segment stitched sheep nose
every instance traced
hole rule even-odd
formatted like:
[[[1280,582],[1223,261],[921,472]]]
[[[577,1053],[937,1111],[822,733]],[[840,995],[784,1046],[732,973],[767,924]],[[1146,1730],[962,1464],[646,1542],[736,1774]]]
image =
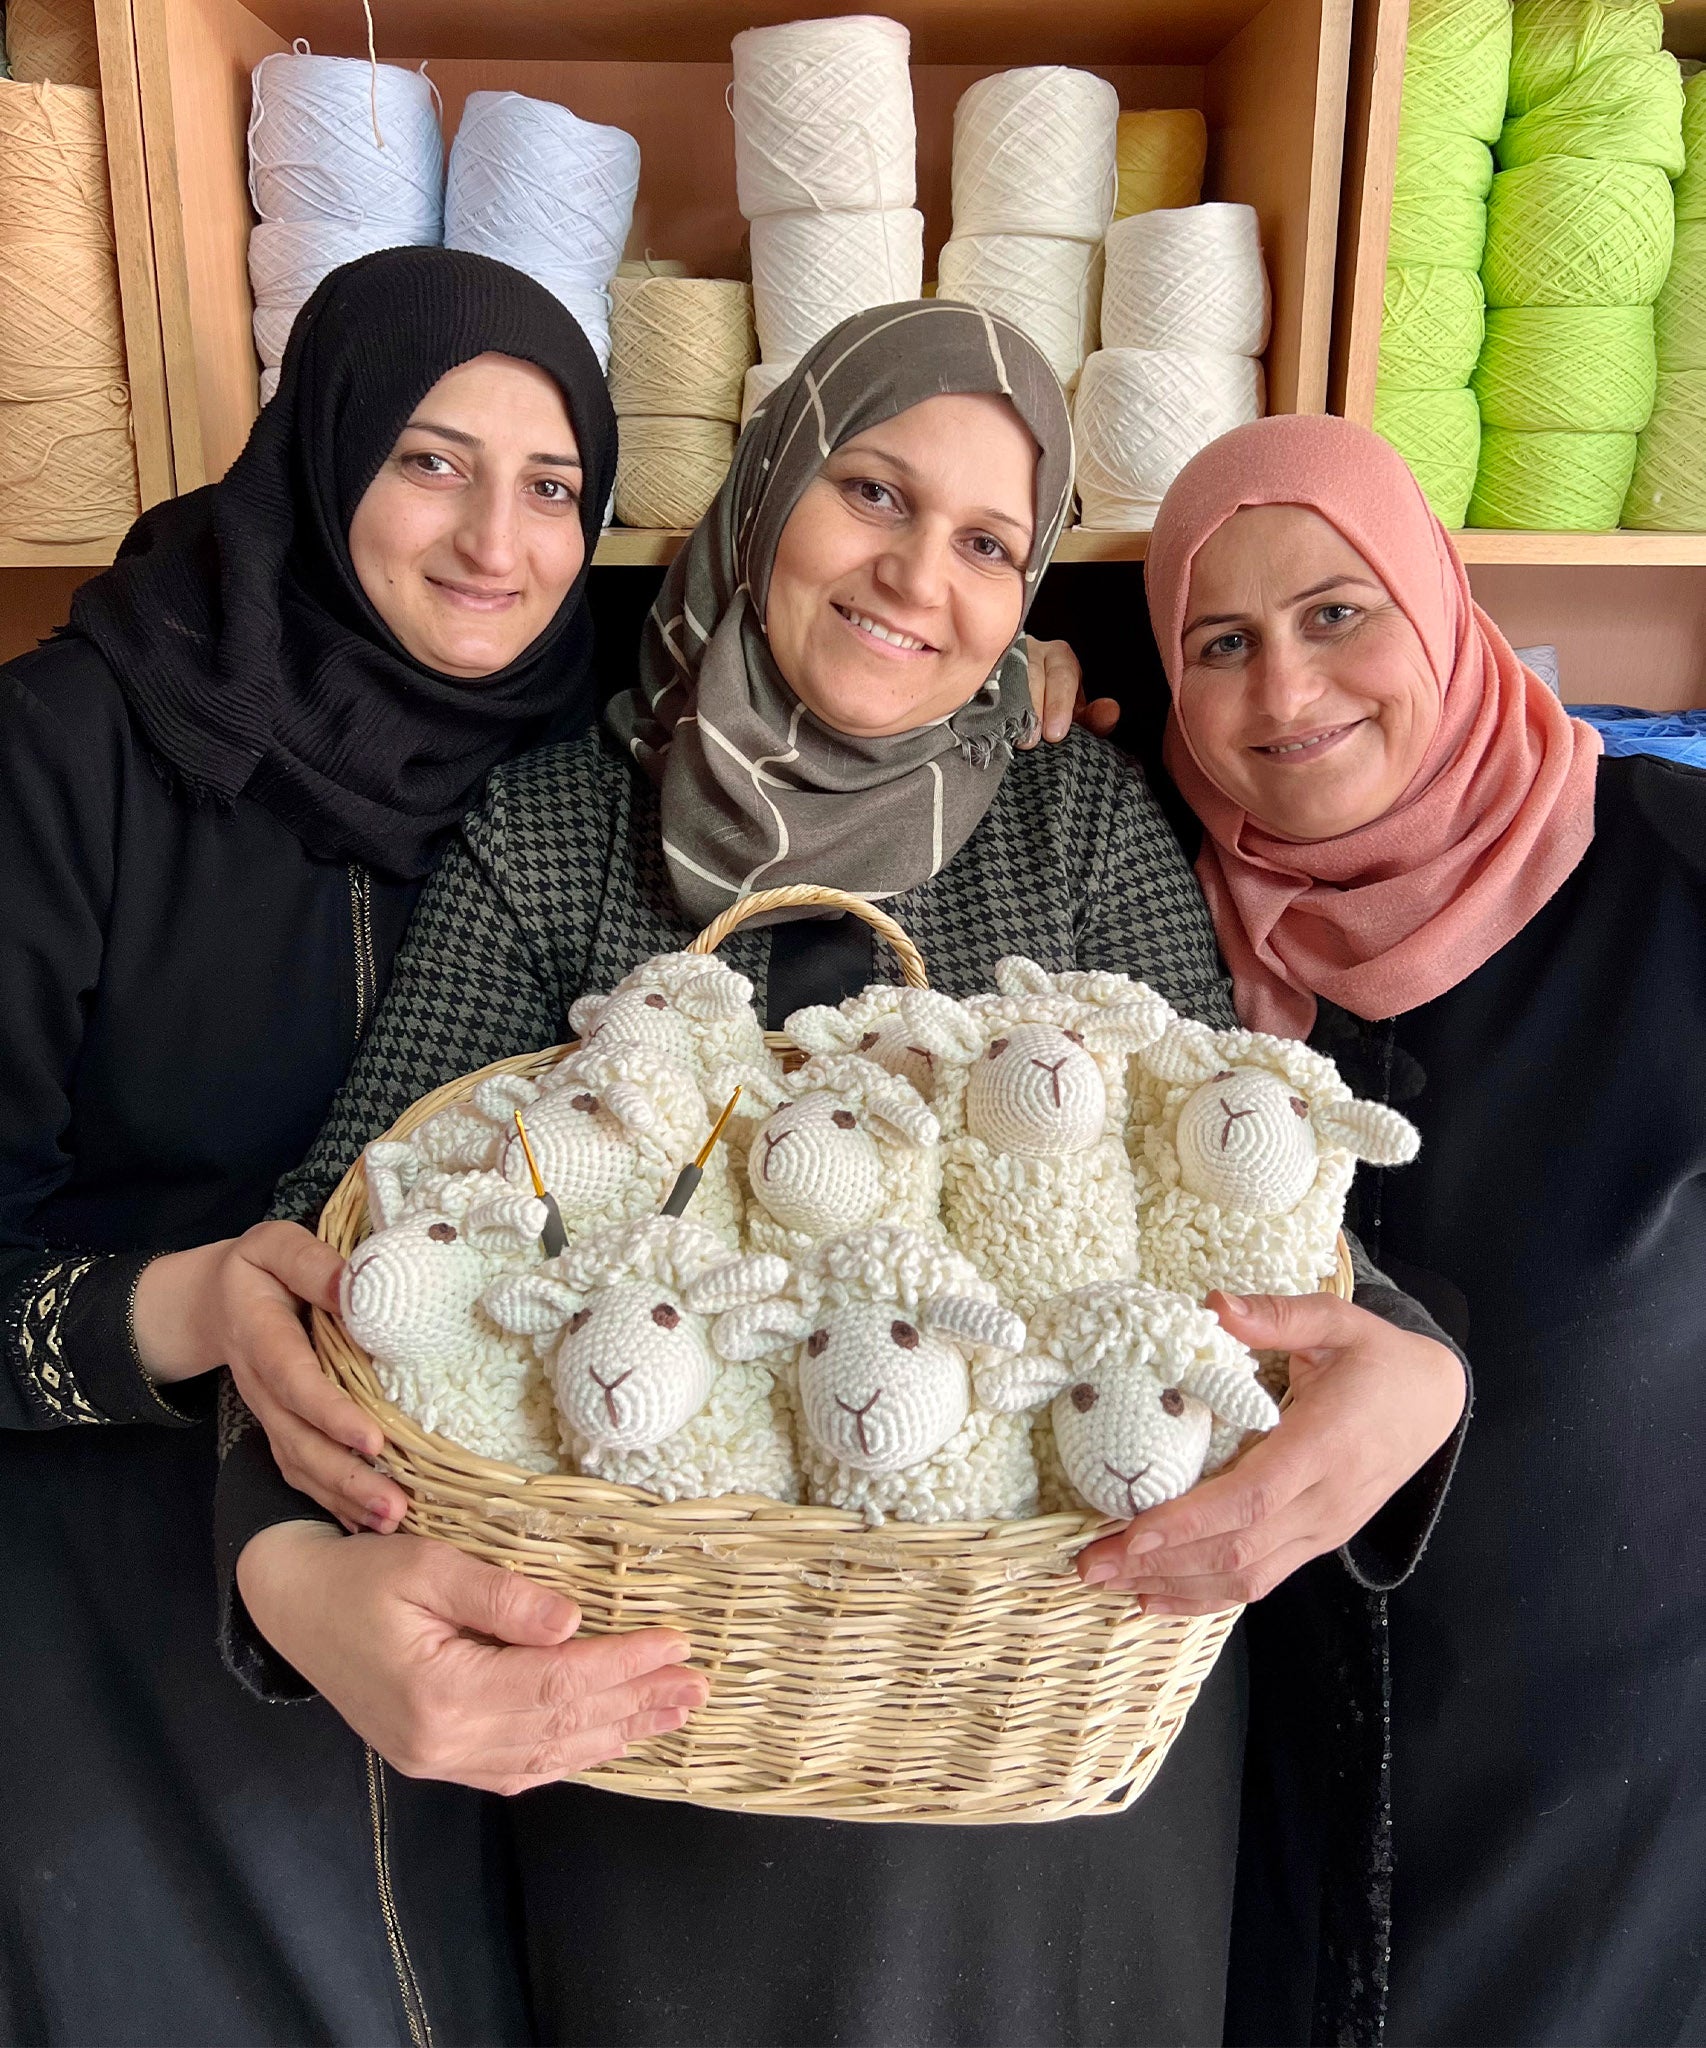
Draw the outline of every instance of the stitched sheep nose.
[[[1238,1120],[1257,1114],[1254,1108],[1239,1110],[1232,1108],[1222,1096],[1218,1101],[1226,1119],[1220,1137],[1220,1149],[1225,1150],[1234,1125]]]
[[[839,1396],[835,1396],[837,1408],[853,1417],[861,1453],[868,1456],[872,1450],[867,1431],[867,1418],[883,1396],[885,1390],[880,1386],[862,1407],[856,1407]]]
[[[1050,1075],[1054,1105],[1059,1108],[1062,1101],[1060,1079],[1060,1071],[1068,1062],[1072,1055],[1069,1054],[1051,1066],[1047,1062],[1034,1058],[1029,1063]]]
[[[632,1375],[635,1368],[631,1367],[612,1380],[605,1381],[594,1366],[589,1365],[587,1369],[590,1377],[601,1390],[607,1415],[613,1427],[621,1427],[621,1417],[615,1401],[615,1393]]]
[[[1134,1516],[1141,1511],[1135,1499],[1135,1487],[1150,1471],[1152,1463],[1145,1463],[1129,1476],[1104,1459],[1104,1469],[1125,1488],[1128,1509]]]
[[[775,1150],[788,1138],[795,1134],[791,1128],[773,1134],[766,1132],[764,1141],[766,1149],[761,1164],[761,1176],[767,1180],[770,1176],[770,1165]]]

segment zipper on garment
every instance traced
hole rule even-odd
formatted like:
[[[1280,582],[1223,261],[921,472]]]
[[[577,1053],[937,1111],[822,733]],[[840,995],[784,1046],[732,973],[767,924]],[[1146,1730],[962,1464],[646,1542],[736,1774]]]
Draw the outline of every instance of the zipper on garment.
[[[372,942],[371,901],[371,878],[363,867],[353,864],[349,868],[350,901],[355,961],[356,1012],[355,1044],[359,1047],[377,1003],[377,974]]]
[[[388,1807],[383,1763],[371,1746],[364,1746],[376,1873],[383,1922],[392,1957],[409,2032],[414,2048],[432,2048],[432,2035],[415,1973],[404,1942],[391,1884],[389,1862]]]

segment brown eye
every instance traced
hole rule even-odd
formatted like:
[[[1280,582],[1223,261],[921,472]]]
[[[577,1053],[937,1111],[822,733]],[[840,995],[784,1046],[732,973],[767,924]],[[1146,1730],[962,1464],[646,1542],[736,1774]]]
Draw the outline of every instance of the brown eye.
[[[1082,1034],[1075,1030],[1067,1029],[1063,1031],[1063,1036],[1076,1045],[1082,1047],[1085,1042]]]
[[[866,1031],[858,1042],[857,1051],[866,1052],[876,1045],[879,1041],[879,1034],[876,1030]]]
[[[891,1326],[891,1338],[896,1345],[905,1350],[915,1349],[920,1341],[917,1329],[905,1321],[897,1320]]]
[[[987,1057],[993,1060],[998,1058],[1008,1047],[1011,1041],[1007,1038],[1003,1037],[992,1042],[988,1049]]]
[[[451,1224],[443,1222],[431,1224],[427,1233],[430,1240],[439,1243],[451,1243],[457,1240],[457,1231]]]
[[[792,1108],[793,1104],[791,1100],[785,1100],[778,1103],[775,1114],[779,1114]]]
[[[1294,1113],[1300,1118],[1307,1118],[1309,1112],[1307,1103],[1299,1097],[1294,1096],[1290,1097],[1290,1105]]]
[[[1234,1078],[1233,1070],[1222,1070],[1210,1078],[1216,1083],[1227,1081]]]
[[[580,1093],[571,1098],[570,1107],[575,1110],[584,1113],[594,1113],[598,1106],[596,1098],[592,1094]]]
[[[582,1307],[573,1313],[566,1326],[569,1334],[575,1334],[586,1325],[592,1313],[589,1307]]]
[[[1185,1403],[1183,1393],[1176,1387],[1165,1388],[1160,1397],[1162,1409],[1169,1415],[1177,1417],[1184,1412]]]
[[[660,1302],[651,1310],[651,1318],[655,1324],[665,1329],[675,1329],[681,1320],[679,1310],[667,1302]]]
[[[1079,1382],[1070,1389],[1069,1398],[1075,1411],[1081,1414],[1086,1413],[1095,1406],[1099,1398],[1099,1390],[1088,1382]]]
[[[666,1009],[668,1005],[666,999],[656,993],[650,993],[643,999],[646,1007],[658,1010]]]
[[[832,1121],[836,1128],[843,1130],[851,1130],[857,1128],[857,1119],[853,1113],[845,1109],[838,1109],[833,1113]]]
[[[806,1349],[808,1356],[815,1358],[821,1355],[830,1342],[830,1332],[823,1327],[813,1331],[807,1341]]]

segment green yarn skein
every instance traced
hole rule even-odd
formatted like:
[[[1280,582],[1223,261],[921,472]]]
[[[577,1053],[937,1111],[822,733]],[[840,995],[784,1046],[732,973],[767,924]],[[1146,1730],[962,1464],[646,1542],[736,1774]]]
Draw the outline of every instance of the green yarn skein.
[[[1652,416],[1656,375],[1652,308],[1642,307],[1543,307],[1500,309],[1487,314],[1485,342],[1472,382],[1485,427],[1527,432],[1638,433]]]
[[[1462,389],[1474,370],[1483,339],[1483,295],[1478,275],[1458,268],[1394,263],[1386,271],[1378,376],[1380,390],[1423,391]]]
[[[1388,263],[1436,265],[1479,272],[1486,229],[1485,201],[1493,179],[1492,153],[1485,143],[1464,132],[1406,118],[1401,124],[1389,226]]]
[[[1507,112],[1518,117],[1559,93],[1577,73],[1609,57],[1649,55],[1662,48],[1663,18],[1658,0],[1517,0],[1513,10],[1513,35]]]
[[[1480,417],[1472,392],[1464,389],[1449,391],[1397,392],[1377,391],[1372,425],[1406,461],[1438,519],[1449,528],[1461,528],[1475,483],[1481,439]]]
[[[1658,367],[1665,372],[1706,371],[1706,217],[1677,223],[1675,252],[1667,279],[1653,308]]]
[[[1656,166],[1556,156],[1496,175],[1488,204],[1488,234],[1482,272],[1488,306],[1560,305],[1625,306],[1651,303],[1662,286],[1673,253],[1674,219],[1670,181]]]
[[[1706,218],[1706,71],[1700,71],[1685,81],[1682,126],[1683,142],[1687,161],[1682,176],[1676,183],[1674,198],[1676,218],[1679,222]]]
[[[1660,373],[1654,417],[1640,440],[1637,460],[1622,511],[1622,524],[1635,529],[1706,532],[1706,373],[1706,369]]]
[[[1552,156],[1570,156],[1655,165],[1673,179],[1685,168],[1682,136],[1683,88],[1675,57],[1660,50],[1649,55],[1608,57],[1578,72],[1558,92],[1523,115],[1506,121],[1498,146],[1499,167],[1508,170]]]
[[[1468,511],[1468,524],[1475,527],[1532,530],[1604,531],[1616,529],[1634,466],[1638,442],[1635,434],[1555,432],[1525,433],[1489,427],[1483,430],[1479,468]]]
[[[1503,124],[1510,66],[1512,25],[1510,0],[1411,0],[1406,48],[1403,105],[1405,115],[1473,134],[1489,144],[1496,140]]]

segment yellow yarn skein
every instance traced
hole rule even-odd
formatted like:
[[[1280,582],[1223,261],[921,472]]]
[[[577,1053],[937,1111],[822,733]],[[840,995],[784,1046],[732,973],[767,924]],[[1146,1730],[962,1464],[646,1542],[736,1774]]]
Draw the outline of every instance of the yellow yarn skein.
[[[1118,183],[1114,220],[1149,211],[1194,206],[1200,202],[1207,147],[1207,124],[1198,109],[1149,109],[1119,113],[1116,149]]]
[[[1616,529],[1638,451],[1635,433],[1517,432],[1488,426],[1483,431],[1479,468],[1466,522],[1473,527],[1530,530],[1604,531]]]
[[[0,10],[5,16],[6,46],[13,79],[21,83],[42,83],[99,88],[100,78],[94,0],[11,0]]]
[[[733,458],[738,429],[730,422],[686,417],[627,416],[618,419],[619,450],[615,492],[615,517],[624,526],[653,529],[688,528],[697,523],[716,496]]]

